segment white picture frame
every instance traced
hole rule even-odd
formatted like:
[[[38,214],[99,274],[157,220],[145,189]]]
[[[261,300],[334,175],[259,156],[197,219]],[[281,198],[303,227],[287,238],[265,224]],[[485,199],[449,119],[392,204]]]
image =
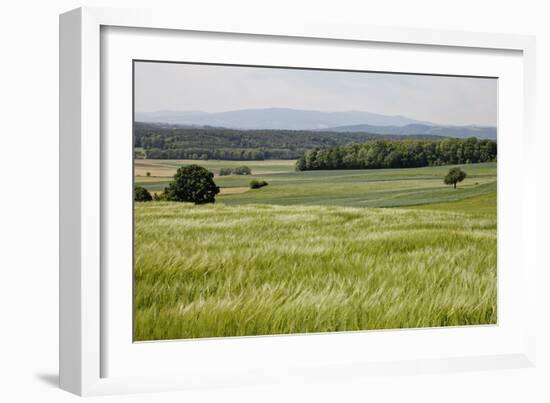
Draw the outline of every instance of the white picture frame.
[[[534,179],[521,175],[531,165],[534,146],[535,41],[529,36],[357,26],[327,23],[294,25],[279,21],[216,21],[147,10],[122,10],[95,8],[80,8],[60,16],[60,384],[62,388],[80,395],[91,395],[220,386],[240,386],[301,379],[329,379],[385,373],[390,375],[446,371],[528,367],[535,364],[535,322],[527,312],[535,312],[536,269],[534,236],[536,224]],[[443,337],[448,338],[437,353],[409,356],[397,348],[393,356],[367,360],[358,353],[354,360],[340,361],[329,352],[344,344],[358,346],[366,340],[384,339],[400,344],[400,331],[360,332],[351,334],[254,337],[212,342],[191,341],[163,343],[153,356],[173,355],[178,350],[191,359],[209,357],[201,369],[195,371],[181,364],[159,360],[150,361],[150,354],[125,345],[127,338],[115,344],[110,337],[119,331],[108,318],[114,316],[105,280],[114,281],[106,272],[105,207],[110,201],[104,195],[107,185],[110,146],[117,147],[101,135],[110,129],[104,109],[106,99],[116,103],[117,96],[110,98],[109,82],[102,81],[105,65],[102,33],[110,27],[155,30],[162,32],[193,32],[195,36],[216,32],[223,41],[223,35],[244,35],[257,40],[279,38],[300,41],[316,40],[331,41],[331,45],[370,43],[465,51],[481,55],[492,52],[515,52],[515,67],[508,72],[521,86],[514,87],[520,99],[522,118],[509,124],[520,131],[509,146],[520,150],[526,167],[515,175],[522,185],[521,192],[515,191],[515,207],[521,208],[514,224],[519,231],[507,231],[505,249],[516,240],[515,251],[508,251],[521,268],[518,281],[512,282],[520,298],[523,320],[506,334],[513,334],[514,340],[490,351],[482,342],[476,350],[472,345],[477,338],[503,337],[497,328],[455,329],[443,336],[434,329],[408,331],[407,342],[425,344]],[[270,349],[296,349],[304,352],[293,364],[264,355],[265,367],[259,372],[252,359],[263,354],[268,343]],[[149,372],[135,373],[120,365],[116,371],[110,370],[105,362],[117,360],[158,369],[156,377]],[[237,352],[243,363],[224,366],[215,359],[222,357],[225,361],[237,358],[229,352]],[[466,349],[445,350],[452,340],[463,340]],[[501,178],[502,164],[499,145],[499,204],[501,186],[507,187]],[[121,86],[116,93],[128,98]],[[115,359],[113,351],[126,351]],[[502,261],[500,252],[502,244],[499,239],[499,266]],[[128,312],[126,305],[120,305],[120,312]],[[317,355],[322,347],[326,355]],[[121,287],[131,288],[131,281]],[[143,350],[154,348],[152,343]],[[116,48],[116,41],[108,44]],[[161,365],[170,369],[161,371]]]

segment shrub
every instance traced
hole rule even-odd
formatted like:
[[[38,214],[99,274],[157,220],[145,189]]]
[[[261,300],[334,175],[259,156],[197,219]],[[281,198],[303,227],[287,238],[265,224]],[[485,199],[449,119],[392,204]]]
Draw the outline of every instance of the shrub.
[[[151,176],[151,173],[150,172],[146,172],[146,176],[149,177]]]
[[[149,191],[143,187],[141,186],[135,186],[134,189],[134,201],[141,202],[145,202],[150,201],[153,199]]]
[[[197,204],[215,203],[215,195],[219,193],[219,188],[215,183],[213,179],[214,174],[203,167],[194,164],[179,168],[174,176],[174,179],[165,190],[167,199],[171,201],[190,202]]]
[[[218,171],[220,176],[225,176],[233,174],[236,175],[250,175],[251,173],[251,169],[247,166],[238,166],[240,167],[230,168],[222,168]]]
[[[238,175],[250,175],[251,173],[251,169],[247,166],[238,166],[240,167],[235,167],[232,171],[233,174]]]
[[[251,189],[257,189],[268,185],[269,184],[265,181],[252,180],[249,185]]]

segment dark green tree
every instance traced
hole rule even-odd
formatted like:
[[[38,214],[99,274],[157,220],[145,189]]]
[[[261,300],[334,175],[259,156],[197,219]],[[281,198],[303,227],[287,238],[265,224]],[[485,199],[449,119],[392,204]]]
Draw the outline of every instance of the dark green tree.
[[[302,156],[296,161],[295,170],[298,171],[302,171],[306,169],[306,163],[305,158],[306,157]]]
[[[153,200],[153,199],[149,191],[143,187],[138,185],[134,187],[134,201],[141,202],[145,202]]]
[[[188,202],[192,202],[196,204],[214,203],[216,194],[220,191],[213,179],[213,173],[202,167],[195,164],[179,168],[174,176],[174,179],[165,190],[166,198],[171,201]]]
[[[450,169],[447,175],[446,175],[444,179],[444,183],[448,185],[454,185],[455,190],[456,188],[457,183],[462,181],[466,178],[467,174],[459,168],[455,166],[455,168]]]

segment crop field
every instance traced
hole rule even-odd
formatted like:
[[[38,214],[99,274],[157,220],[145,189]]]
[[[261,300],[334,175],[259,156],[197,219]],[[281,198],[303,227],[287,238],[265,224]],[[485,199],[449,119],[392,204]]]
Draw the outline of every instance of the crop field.
[[[176,171],[178,167],[191,164],[195,164],[203,166],[216,174],[218,173],[221,168],[232,168],[244,165],[249,166],[253,171],[262,173],[283,172],[290,172],[294,171],[295,160],[278,160],[256,161],[232,161],[210,160],[158,160],[136,159],[134,163],[136,176],[146,176],[147,171],[151,173],[151,176],[166,177],[171,177]]]
[[[252,175],[229,175],[215,178],[215,182],[223,190],[217,198],[217,202],[229,205],[256,204],[299,205],[335,205],[355,207],[398,207],[422,205],[445,202],[455,202],[475,197],[496,193],[496,163],[460,165],[469,175],[456,189],[443,185],[442,179],[449,169],[449,166],[402,169],[312,171],[294,172],[294,161],[202,161],[182,160],[169,162],[164,161],[140,160],[150,168],[152,163],[164,166],[171,164],[171,176],[179,166],[195,163],[204,166],[216,174],[220,168],[246,165],[252,169]],[[150,191],[162,191],[168,184],[171,177],[140,176],[136,163],[136,183],[145,187]],[[252,179],[265,180],[270,184],[265,188],[247,191],[248,184]],[[231,192],[231,188],[239,188],[239,192]],[[496,204],[489,202],[489,207]]]
[[[315,171],[294,172],[294,161],[190,161],[136,160],[135,182],[153,191],[162,191],[178,166],[197,163],[216,173],[222,168],[246,165],[252,169],[252,175],[215,176],[214,180],[221,189],[215,204],[196,206],[188,203],[166,202],[135,203],[134,336],[135,341],[213,337],[486,324],[496,323],[497,265],[496,163],[461,165],[468,177],[455,189],[442,183],[449,166],[403,169]],[[260,189],[248,189],[251,179],[266,180],[269,185]]]

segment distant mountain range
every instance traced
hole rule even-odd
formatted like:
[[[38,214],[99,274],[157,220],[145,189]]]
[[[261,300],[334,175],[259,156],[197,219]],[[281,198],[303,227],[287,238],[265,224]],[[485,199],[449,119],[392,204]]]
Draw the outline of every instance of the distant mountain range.
[[[338,126],[364,124],[386,126],[390,125],[401,126],[409,124],[429,124],[429,122],[419,121],[402,116],[390,116],[367,112],[358,111],[338,112],[328,112],[308,110],[301,110],[286,108],[267,108],[263,109],[247,109],[223,112],[211,113],[196,111],[165,111],[136,113],[136,121],[145,122],[158,122],[185,125],[208,126],[223,127],[237,129],[314,130],[325,129]]]
[[[443,126],[398,115],[393,116],[361,111],[331,112],[292,109],[288,108],[267,108],[263,109],[249,109],[212,113],[197,111],[176,111],[136,112],[135,117],[136,122],[151,123],[159,123],[182,126],[207,126],[246,130],[262,129],[279,130],[320,130],[338,132],[364,132],[378,134],[415,135],[435,135],[453,137],[467,137],[474,136],[480,138],[496,139],[496,128],[492,127],[466,126]]]

